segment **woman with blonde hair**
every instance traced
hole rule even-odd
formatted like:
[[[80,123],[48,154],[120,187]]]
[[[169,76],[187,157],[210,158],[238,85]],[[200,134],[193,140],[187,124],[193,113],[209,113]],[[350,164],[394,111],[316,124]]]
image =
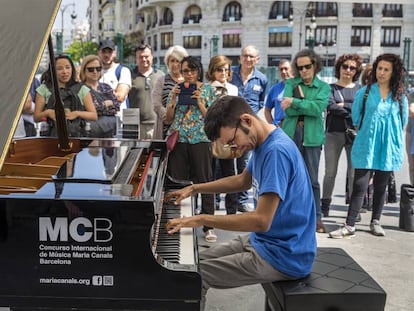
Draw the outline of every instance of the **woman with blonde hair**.
[[[113,137],[116,133],[116,114],[120,108],[120,102],[116,100],[116,98],[110,85],[99,81],[101,77],[102,67],[102,63],[98,55],[88,55],[83,60],[80,69],[80,78],[83,83],[90,88],[93,102],[98,115],[98,120],[96,121],[90,122],[91,126],[91,130],[90,137]]]
[[[183,58],[189,56],[185,48],[178,45],[176,45],[169,48],[166,52],[164,61],[168,68],[168,73],[158,78],[155,82],[152,92],[152,97],[153,109],[157,116],[153,138],[158,139],[164,139],[169,127],[165,122],[166,118],[166,107],[168,96],[175,85],[184,81],[183,75],[182,75],[180,62]]]

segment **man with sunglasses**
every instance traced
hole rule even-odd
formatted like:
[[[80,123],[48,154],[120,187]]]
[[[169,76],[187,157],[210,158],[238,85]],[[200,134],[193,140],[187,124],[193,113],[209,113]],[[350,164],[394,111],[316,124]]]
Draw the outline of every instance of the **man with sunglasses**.
[[[256,115],[244,99],[238,96],[224,96],[219,99],[209,108],[205,119],[204,130],[210,140],[219,142],[229,148],[245,151],[251,151],[252,155],[245,170],[241,174],[226,177],[211,182],[194,184],[174,192],[165,195],[165,201],[175,198],[178,205],[184,198],[201,193],[230,193],[253,188],[254,210],[248,213],[225,215],[209,215],[205,214],[168,220],[166,228],[170,235],[185,227],[209,226],[225,230],[244,232],[250,232],[227,242],[200,251],[200,270],[202,277],[202,311],[205,303],[205,294],[209,288],[232,288],[247,285],[302,278],[310,274],[316,251],[315,218],[315,205],[310,182],[304,161],[297,147],[282,129],[266,122]]]
[[[147,44],[142,44],[135,48],[135,56],[136,66],[132,71],[132,87],[129,93],[130,108],[140,108],[140,139],[149,139],[153,138],[156,116],[152,103],[151,93],[156,80],[165,74],[161,71],[153,68],[153,50],[151,46]]]
[[[310,177],[316,208],[317,223],[316,226],[316,232],[322,233],[326,232],[325,228],[322,222],[322,216],[320,198],[320,187],[318,179],[319,164],[322,146],[325,141],[325,135],[323,114],[327,106],[331,90],[329,84],[322,81],[316,76],[322,69],[321,57],[310,49],[305,49],[296,54],[293,61],[294,68],[294,78],[290,79],[286,81],[283,99],[281,103],[286,115],[282,126],[285,132],[292,138],[302,154]]]

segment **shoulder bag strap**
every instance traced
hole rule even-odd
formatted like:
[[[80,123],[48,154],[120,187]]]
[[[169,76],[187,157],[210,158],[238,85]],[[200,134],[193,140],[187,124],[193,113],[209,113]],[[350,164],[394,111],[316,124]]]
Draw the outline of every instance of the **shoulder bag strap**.
[[[372,85],[368,85],[366,88],[363,99],[362,107],[361,118],[360,125],[359,123],[358,130],[362,127],[362,125],[365,113],[366,103],[367,97],[368,97],[371,86]]]

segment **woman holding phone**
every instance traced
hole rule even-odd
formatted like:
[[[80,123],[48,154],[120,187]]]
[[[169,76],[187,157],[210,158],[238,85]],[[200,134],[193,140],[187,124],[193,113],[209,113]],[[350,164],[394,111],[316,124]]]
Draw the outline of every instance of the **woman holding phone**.
[[[174,149],[169,156],[168,173],[172,178],[180,180],[190,180],[195,183],[213,181],[211,144],[204,131],[204,120],[207,110],[214,102],[215,98],[210,85],[202,83],[203,71],[201,64],[196,58],[189,56],[182,59],[181,64],[181,71],[184,78],[184,82],[176,85],[172,90],[167,101],[167,107],[166,124],[171,123],[170,131],[179,130],[179,139]],[[202,201],[201,213],[214,215],[214,194],[201,194]],[[204,226],[203,230],[205,234],[205,238],[207,242],[216,242],[217,237],[212,227]]]

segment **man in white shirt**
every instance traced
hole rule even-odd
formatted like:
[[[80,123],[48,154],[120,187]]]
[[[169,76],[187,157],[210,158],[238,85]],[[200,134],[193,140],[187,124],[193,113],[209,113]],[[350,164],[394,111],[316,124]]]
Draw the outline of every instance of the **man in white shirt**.
[[[115,62],[116,54],[115,46],[112,40],[108,39],[101,42],[99,47],[98,54],[102,62],[103,66],[102,75],[100,81],[109,84],[113,89],[117,100],[121,102],[120,111],[123,109],[128,108],[128,104],[127,97],[132,84],[131,75],[130,69],[120,64]]]

